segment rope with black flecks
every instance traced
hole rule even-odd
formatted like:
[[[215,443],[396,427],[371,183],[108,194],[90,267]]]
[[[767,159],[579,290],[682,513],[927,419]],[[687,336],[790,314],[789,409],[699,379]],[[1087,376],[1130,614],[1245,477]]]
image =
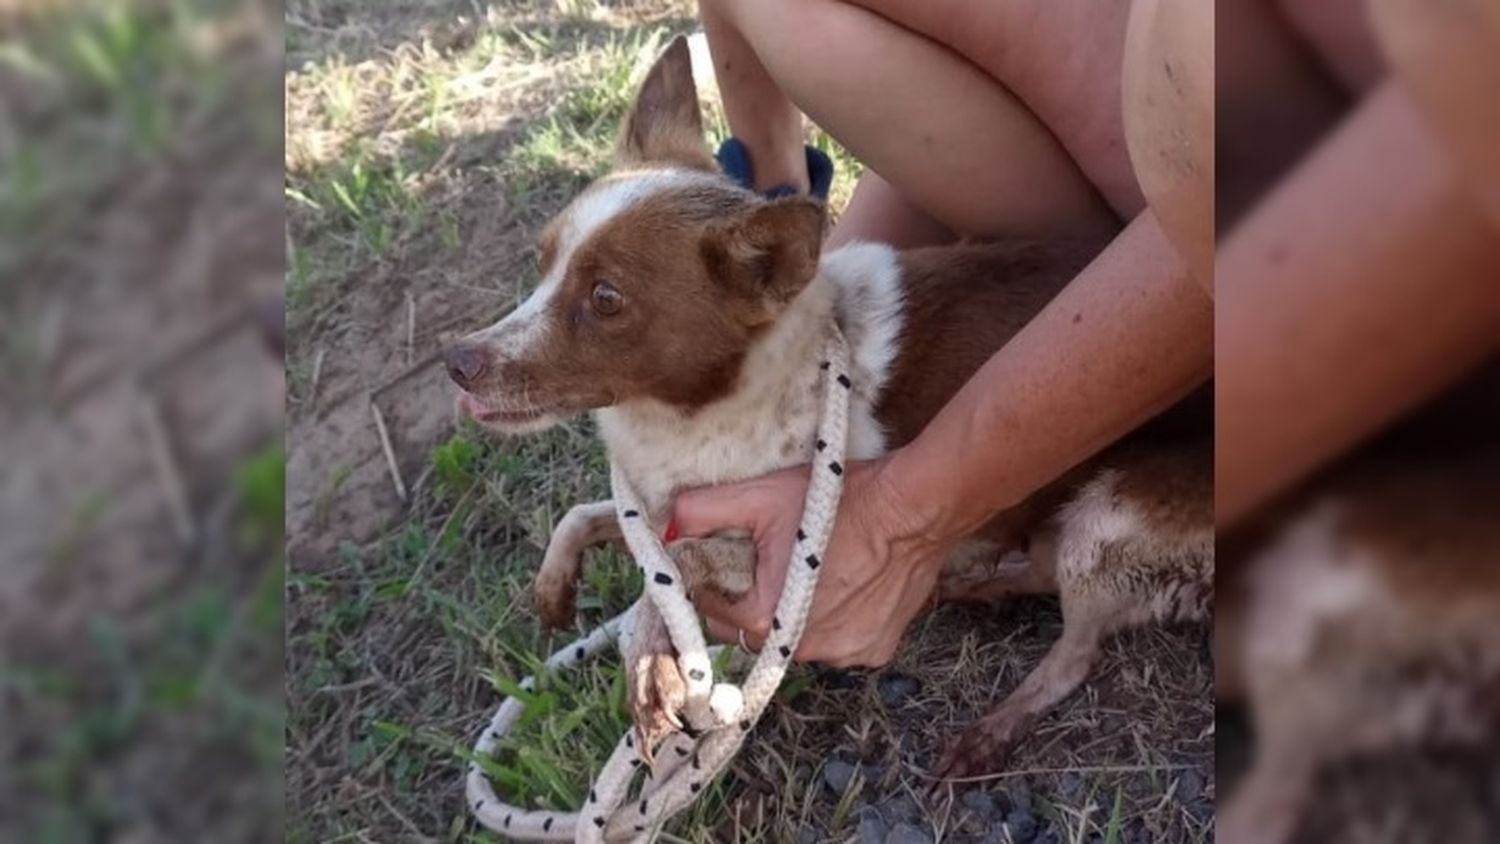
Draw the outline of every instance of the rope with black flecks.
[[[615,505],[626,543],[645,576],[645,593],[639,601],[652,601],[667,626],[687,688],[686,721],[694,730],[671,734],[656,751],[655,769],[646,771],[638,793],[625,805],[641,762],[631,731],[621,739],[596,779],[581,812],[531,811],[501,802],[477,761],[469,765],[466,791],[468,804],[481,824],[511,838],[525,840],[594,842],[645,839],[685,806],[728,764],[775,694],[801,637],[842,492],[849,395],[852,389],[847,345],[837,327],[831,325],[823,359],[818,363],[823,383],[823,404],[813,451],[812,471],[786,583],[772,620],[772,629],[742,686],[714,681],[711,658],[698,617],[682,585],[679,571],[663,544],[646,523],[639,497],[617,466],[612,466],[611,481]],[[576,666],[618,638],[626,651],[639,602],[580,640],[554,653],[544,664],[547,670]],[[525,705],[517,698],[506,698],[473,747],[476,757],[488,757],[521,716]],[[534,688],[534,678],[524,678],[519,687],[528,691]]]

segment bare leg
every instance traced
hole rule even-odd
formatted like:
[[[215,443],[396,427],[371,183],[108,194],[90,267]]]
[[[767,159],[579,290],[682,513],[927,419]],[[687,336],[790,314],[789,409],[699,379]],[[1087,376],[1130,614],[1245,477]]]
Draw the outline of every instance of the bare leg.
[[[863,9],[830,0],[765,0],[756,3],[704,0],[700,4],[706,28],[722,29],[709,42],[731,49],[715,55],[716,71],[730,79],[725,99],[747,92],[768,101],[755,107],[726,107],[735,133],[759,131],[736,120],[735,113],[782,114],[786,106],[772,106],[766,78],[925,213],[952,231],[978,236],[1097,232],[1114,226],[1111,212],[1050,132],[1000,82],[939,43]],[[752,57],[760,67],[752,72],[737,64]],[[789,153],[773,152],[772,160],[786,161]],[[782,131],[768,145],[786,144]],[[731,28],[739,39],[723,35],[723,27]]]
[[[743,35],[732,25],[720,2],[700,3],[700,15],[715,66],[715,74],[730,129],[747,147],[754,166],[757,190],[764,191],[777,185],[790,184],[803,193],[810,187],[803,149],[801,114],[768,73]]]
[[[873,171],[866,171],[861,177],[847,206],[825,244],[825,251],[856,241],[886,243],[898,249],[947,244],[957,239],[954,233],[900,195],[898,191]]]
[[[571,624],[574,616],[577,590],[583,563],[583,554],[588,548],[606,541],[619,539],[621,535],[612,501],[604,500],[571,508],[555,528],[534,581],[534,595],[539,616],[546,627],[559,628]]]

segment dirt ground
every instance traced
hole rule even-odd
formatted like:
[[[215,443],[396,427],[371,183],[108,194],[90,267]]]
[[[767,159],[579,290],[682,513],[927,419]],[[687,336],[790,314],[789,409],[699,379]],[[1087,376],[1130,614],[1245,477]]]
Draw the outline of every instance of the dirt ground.
[[[5,58],[0,77],[0,312],[4,319],[0,374],[0,674],[0,841],[273,841],[281,834],[282,497],[280,363],[264,341],[259,306],[280,291],[276,88],[256,83],[280,63],[280,47],[269,8],[255,1],[205,5],[187,1],[124,5],[24,3],[5,9]]]
[[[691,3],[390,3],[291,0],[287,8],[288,382],[288,801],[291,840],[493,840],[468,819],[461,797],[467,746],[500,699],[497,687],[530,671],[535,659],[577,633],[548,638],[537,629],[527,588],[551,527],[572,504],[603,496],[605,463],[587,420],[526,440],[496,441],[455,423],[451,389],[436,357],[448,336],[486,324],[516,303],[535,281],[534,242],[541,226],[601,167],[630,87],[668,34],[694,31]],[[894,665],[879,673],[798,669],[721,786],[668,830],[680,841],[1205,841],[1211,837],[1214,784],[1210,661],[1203,629],[1137,631],[1117,638],[1088,684],[1041,724],[1004,774],[929,800],[926,773],[944,739],[1014,687],[1061,631],[1056,601],[1032,601],[997,610],[944,607],[917,625]],[[607,661],[550,688],[551,716],[528,725],[496,763],[515,777],[509,797],[559,809],[575,799],[621,727],[618,666]],[[580,629],[627,605],[638,586],[627,563],[605,553],[587,582]],[[557,726],[569,712],[587,713],[598,729]],[[384,421],[393,460],[387,460],[372,405]]]

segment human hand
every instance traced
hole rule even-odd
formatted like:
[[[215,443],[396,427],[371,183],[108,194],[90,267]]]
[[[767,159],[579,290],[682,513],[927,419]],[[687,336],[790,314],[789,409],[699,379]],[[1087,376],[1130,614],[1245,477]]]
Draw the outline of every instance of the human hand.
[[[883,461],[847,463],[844,489],[805,631],[794,657],[802,661],[817,661],[840,667],[883,665],[893,659],[903,634],[931,597],[943,559],[958,537],[943,537],[921,513],[903,500]],[[781,596],[809,479],[807,467],[797,467],[736,484],[687,491],[677,498],[668,536],[701,537],[732,529],[749,530],[757,546],[756,584],[748,595],[734,603],[706,591],[694,598],[715,637],[733,643],[743,630],[748,644],[758,648],[770,630],[771,620]]]

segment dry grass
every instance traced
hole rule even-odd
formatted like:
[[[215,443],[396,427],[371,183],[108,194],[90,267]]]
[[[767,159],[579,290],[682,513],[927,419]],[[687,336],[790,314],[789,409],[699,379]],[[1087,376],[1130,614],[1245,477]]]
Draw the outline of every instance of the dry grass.
[[[637,75],[666,35],[693,28],[689,3],[399,3],[371,9],[356,3],[291,2],[289,8],[287,177],[292,303],[289,498],[288,802],[293,840],[490,840],[468,820],[460,795],[467,746],[506,686],[562,641],[541,635],[530,608],[529,582],[552,526],[572,504],[603,497],[604,459],[587,421],[530,439],[497,442],[452,425],[442,373],[431,361],[446,332],[477,326],[514,303],[535,280],[531,245],[539,227],[604,166],[613,131]],[[1010,774],[969,788],[992,795],[1002,814],[978,819],[975,797],[925,801],[925,771],[941,741],[1008,690],[1037,662],[1060,628],[1055,602],[1032,602],[1002,612],[947,608],[920,623],[894,666],[879,675],[798,669],[730,774],[668,832],[674,839],[696,841],[843,841],[904,820],[943,840],[1025,840],[1000,820],[1008,808],[1030,807],[1039,841],[1204,841],[1213,792],[1210,674],[1201,632],[1143,631],[1117,639],[1095,678],[1023,747]],[[623,726],[618,665],[608,660],[543,687],[548,716],[528,723],[496,763],[504,793],[537,806],[576,806],[583,785]],[[581,623],[589,625],[626,606],[639,587],[628,562],[604,552],[589,574]],[[410,504],[397,500],[369,422],[366,397],[373,394],[389,421],[396,462],[412,493]],[[823,781],[834,761],[858,765],[856,783],[837,795]],[[857,166],[840,153],[839,197],[846,197]],[[903,676],[921,688],[906,699],[890,698]]]

